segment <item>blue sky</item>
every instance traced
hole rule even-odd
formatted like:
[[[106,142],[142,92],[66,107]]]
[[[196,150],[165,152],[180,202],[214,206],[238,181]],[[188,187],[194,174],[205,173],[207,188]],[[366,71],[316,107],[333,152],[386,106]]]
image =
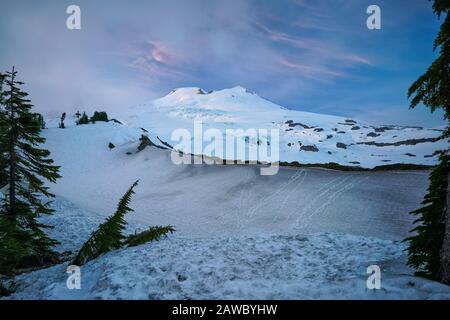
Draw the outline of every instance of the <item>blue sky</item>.
[[[46,1],[3,0],[0,13],[0,66],[2,71],[16,65],[37,108],[47,114],[56,114],[65,111],[103,109],[112,111],[151,100],[165,94],[176,87],[195,86],[213,90],[242,85],[275,102],[290,108],[314,112],[349,116],[380,124],[397,124],[434,126],[444,124],[441,113],[430,114],[423,106],[411,112],[406,95],[409,85],[426,70],[436,55],[432,50],[433,41],[440,26],[427,0],[346,0],[326,1],[302,0],[132,1]],[[381,7],[382,13],[382,30],[369,30],[366,26],[366,8],[373,3]],[[74,3],[81,7],[81,30],[67,30],[66,25],[66,7]]]

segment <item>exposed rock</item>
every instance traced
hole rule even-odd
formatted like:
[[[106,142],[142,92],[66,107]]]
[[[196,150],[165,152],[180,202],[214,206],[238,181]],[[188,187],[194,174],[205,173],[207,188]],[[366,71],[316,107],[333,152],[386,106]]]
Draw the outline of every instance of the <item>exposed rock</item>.
[[[347,132],[343,131],[339,131],[336,133],[341,134],[345,134]]]
[[[347,145],[343,143],[339,142],[337,144],[336,142],[336,147],[339,148],[343,149],[347,149]]]
[[[416,157],[416,155],[411,153],[405,153],[406,156],[412,157]]]
[[[357,161],[351,161],[348,163],[358,165],[361,163]]]
[[[350,129],[352,130],[360,130],[360,127],[359,126],[355,126]]]
[[[325,130],[322,128],[316,128],[315,127],[314,132],[321,132]]]
[[[141,135],[140,140],[139,138],[140,142],[138,149],[139,152],[145,149],[146,147],[151,146],[161,148],[153,143],[147,135]]]
[[[381,135],[374,132],[371,132],[366,135],[369,137],[377,137]]]
[[[438,137],[434,138],[430,138],[410,139],[401,141],[393,142],[395,143],[381,142],[377,142],[373,141],[367,142],[359,142],[356,144],[362,144],[372,146],[382,147],[389,146],[413,145],[429,142],[435,142],[440,140],[444,138],[441,137]]]
[[[305,129],[310,129],[312,128],[304,124],[300,123],[290,123],[289,126],[290,127],[300,126],[304,128]]]
[[[313,152],[317,152],[320,150],[314,145],[302,145],[300,148],[301,151]]]
[[[108,121],[113,122],[119,124],[121,124],[122,126],[123,123],[116,119],[111,119]]]
[[[377,132],[384,132],[389,130],[393,130],[393,128],[392,127],[384,126],[383,127],[379,127],[374,129],[376,133]]]
[[[109,142],[108,146],[110,150],[114,149],[115,147],[115,145],[113,143]]]
[[[165,146],[169,149],[173,149],[173,147],[168,143],[160,139],[158,135],[157,138],[164,146]]]
[[[328,135],[327,135],[326,139],[330,139],[334,136],[330,134]]]
[[[434,154],[429,155],[425,155],[424,158],[431,158],[436,156],[440,154],[440,151],[438,150],[433,153]]]

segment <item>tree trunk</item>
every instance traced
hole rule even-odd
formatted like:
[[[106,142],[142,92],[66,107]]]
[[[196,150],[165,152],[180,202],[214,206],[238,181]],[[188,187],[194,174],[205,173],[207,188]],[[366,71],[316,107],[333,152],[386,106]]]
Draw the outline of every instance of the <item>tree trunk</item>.
[[[441,282],[448,284],[450,284],[450,172],[447,179],[447,190],[446,203],[446,207],[444,215],[444,219],[445,225],[443,242],[441,250],[441,260],[440,273],[439,277]]]

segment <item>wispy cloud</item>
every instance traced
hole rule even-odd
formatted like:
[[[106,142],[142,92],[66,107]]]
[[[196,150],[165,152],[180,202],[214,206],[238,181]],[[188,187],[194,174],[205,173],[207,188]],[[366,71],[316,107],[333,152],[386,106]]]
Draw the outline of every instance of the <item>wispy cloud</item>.
[[[327,79],[345,76],[345,73],[338,71],[334,71],[329,68],[318,66],[307,65],[294,62],[288,60],[284,58],[280,58],[279,63],[290,70],[300,74],[302,76],[320,81],[326,81]]]
[[[290,35],[284,32],[276,31],[268,27],[261,23],[255,23],[255,27],[266,37],[272,42],[281,43],[291,47],[295,49],[294,53],[289,53],[290,57],[295,54],[296,60],[301,62],[296,62],[291,59],[286,57],[287,54],[279,53],[277,59],[280,64],[292,71],[298,72],[299,76],[303,76],[321,81],[328,81],[332,78],[347,76],[349,74],[345,69],[360,65],[372,66],[372,62],[367,58],[354,53],[350,51],[346,51],[338,47],[333,43],[324,40]]]
[[[206,89],[217,89],[237,85],[243,85],[274,101],[287,106],[299,106],[307,110],[343,114],[355,112],[355,106],[362,107],[369,101],[374,105],[407,111],[406,89],[434,58],[431,49],[434,36],[439,26],[427,2],[401,0],[395,1],[379,0],[383,16],[383,30],[370,32],[365,26],[366,8],[371,0],[257,0],[189,0],[161,0],[125,2],[100,0],[96,1],[78,0],[82,13],[82,31],[70,31],[65,28],[65,5],[53,0],[24,1],[3,0],[0,15],[0,43],[7,44],[0,48],[0,67],[5,70],[16,64],[21,72],[35,104],[44,110],[71,110],[76,107],[95,108],[99,106],[112,109],[122,108],[166,93],[174,87],[187,86],[200,86]],[[384,114],[400,117],[401,111]],[[109,10],[104,10],[106,2]]]
[[[176,79],[187,76],[180,66],[181,63],[184,57],[173,50],[166,44],[161,41],[153,41],[149,41],[141,42],[130,48],[126,52],[129,63],[130,66],[140,71],[145,73],[156,80],[163,81],[165,80]]]

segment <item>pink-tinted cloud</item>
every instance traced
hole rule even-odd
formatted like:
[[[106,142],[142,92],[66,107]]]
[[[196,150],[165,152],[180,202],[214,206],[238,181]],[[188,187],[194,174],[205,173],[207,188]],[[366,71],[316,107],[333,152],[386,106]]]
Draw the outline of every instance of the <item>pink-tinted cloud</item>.
[[[182,65],[185,62],[186,58],[178,53],[167,44],[161,41],[145,41],[127,49],[126,54],[129,61],[129,66],[130,66],[142,72],[155,80],[162,80],[178,79],[188,76],[183,70]]]

